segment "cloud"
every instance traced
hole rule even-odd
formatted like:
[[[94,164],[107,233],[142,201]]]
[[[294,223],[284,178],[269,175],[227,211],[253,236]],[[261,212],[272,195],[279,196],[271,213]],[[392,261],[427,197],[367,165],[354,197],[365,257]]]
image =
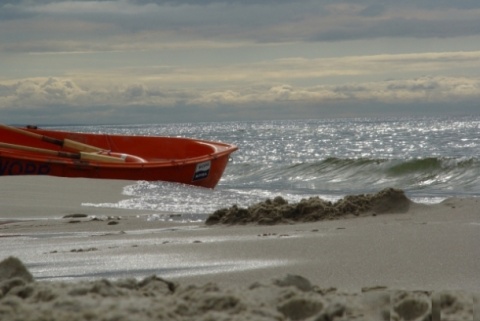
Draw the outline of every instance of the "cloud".
[[[470,103],[477,99],[480,59],[478,40],[480,36],[480,1],[414,0],[397,1],[359,0],[332,1],[328,0],[256,0],[92,0],[86,1],[38,0],[21,0],[0,4],[0,70],[0,113],[6,117],[46,117],[64,119],[118,119],[131,115],[149,121],[148,113],[172,120],[176,117],[207,118],[250,117],[260,114],[265,116],[273,111],[294,117],[302,111],[313,117],[327,106],[349,106],[351,112],[356,111],[355,106],[378,105],[399,106],[427,104]]]
[[[458,69],[480,69],[480,51],[468,52],[454,52],[355,56],[324,58],[288,58],[248,63],[202,66],[160,66],[134,67],[93,71],[77,71],[62,77],[30,78],[0,82],[0,108],[5,109],[27,106],[37,106],[60,105],[78,107],[101,105],[118,106],[158,106],[162,108],[170,108],[179,105],[195,105],[210,106],[224,104],[240,105],[245,104],[271,103],[281,101],[299,101],[314,102],[356,100],[370,100],[386,102],[404,101],[471,99],[478,96],[478,76],[459,76]],[[335,77],[337,85],[330,81],[331,77]],[[432,76],[417,76],[421,74]],[[386,74],[390,80],[385,80]]]
[[[0,21],[3,20],[12,20],[25,19],[34,16],[23,8],[12,4],[10,3],[5,3],[7,4],[0,5]]]
[[[283,109],[283,114],[270,114],[271,117],[287,115],[291,117],[297,115],[297,108],[328,106],[375,105],[381,104],[388,105],[398,104],[403,105],[439,104],[454,103],[453,111],[461,103],[471,103],[480,100],[480,78],[454,77],[425,77],[413,79],[331,85],[300,87],[285,84],[268,87],[246,87],[234,89],[214,90],[205,91],[169,89],[139,84],[122,87],[98,88],[80,86],[71,80],[54,78],[24,80],[9,84],[0,84],[0,114],[5,113],[13,115],[29,112],[31,116],[37,114],[44,116],[49,115],[50,122],[57,123],[63,120],[83,120],[79,122],[120,122],[119,115],[127,117],[125,113],[129,113],[139,121],[148,122],[158,114],[173,113],[190,109],[211,120],[216,119],[220,110],[231,117],[235,117],[247,110],[259,112],[270,110],[275,106]],[[184,122],[198,119],[197,114],[188,115],[182,114]],[[125,117],[122,122],[128,121]],[[147,110],[150,114],[144,114]]]
[[[175,0],[167,1],[111,1],[21,1],[16,4],[0,4],[0,50],[42,52],[137,50],[165,49],[175,44],[222,43],[232,42],[257,44],[261,43],[320,42],[398,37],[424,38],[429,37],[460,37],[480,34],[480,5],[470,1],[468,5],[460,1],[436,1],[432,0],[395,2],[373,1],[351,1],[333,2],[325,0],[319,1],[244,1],[238,0],[208,1]]]
[[[393,17],[387,20],[373,21],[366,21],[359,19],[355,19],[344,25],[339,25],[316,32],[308,39],[314,41],[334,41],[391,37],[399,38],[403,37],[422,38],[445,38],[476,35],[480,34],[480,20],[476,18],[452,19],[442,19],[440,18],[431,20],[415,18]]]
[[[249,85],[262,86],[270,86],[287,83],[297,86],[314,85],[320,83],[328,83],[333,76],[338,82],[359,81],[365,81],[365,79],[384,79],[388,77],[411,77],[423,74],[458,74],[459,69],[470,69],[475,70],[480,68],[480,51],[466,52],[422,53],[408,54],[389,54],[320,58],[313,58],[293,57],[247,63],[185,67],[179,66],[160,67],[150,66],[143,68],[121,69],[116,73],[106,76],[126,84],[131,80],[171,87],[209,88],[245,86]],[[92,82],[96,75],[85,75]],[[77,78],[82,78],[82,74],[77,74]]]

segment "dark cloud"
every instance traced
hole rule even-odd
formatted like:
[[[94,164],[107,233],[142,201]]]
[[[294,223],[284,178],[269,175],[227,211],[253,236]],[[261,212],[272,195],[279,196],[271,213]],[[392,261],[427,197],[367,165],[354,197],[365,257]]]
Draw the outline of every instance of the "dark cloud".
[[[143,5],[149,4],[168,5],[184,5],[186,4],[199,6],[197,5],[222,4],[247,5],[254,5],[263,4],[271,5],[287,3],[291,3],[291,0],[261,0],[263,1],[255,0],[200,0],[202,1],[196,0],[129,0],[130,3],[138,4]],[[309,0],[299,0],[294,2],[298,4],[304,2],[309,2]]]
[[[35,15],[25,10],[25,8],[14,4],[8,3],[5,4],[0,4],[0,21],[11,20],[23,19],[30,18],[34,16]]]
[[[419,7],[428,9],[443,8],[447,8],[466,9],[464,10],[480,8],[480,2],[475,0],[462,0],[458,1],[444,0],[420,0],[418,1],[410,0],[406,2],[410,5],[415,5]]]
[[[443,0],[405,0],[401,1],[391,0],[342,0],[342,4],[358,4],[366,6],[370,12],[374,13],[382,7],[387,6],[404,6],[428,8],[437,8],[441,7],[446,8],[456,8],[465,9],[480,8],[480,3],[476,0],[463,0],[459,1]],[[215,3],[242,5],[253,5],[266,4],[271,5],[291,3],[291,0],[200,0],[129,0],[130,3],[144,5],[148,4],[169,5],[207,5]],[[299,0],[294,2],[300,6],[305,2],[316,3],[320,5],[328,5],[334,3],[334,1],[328,0]]]
[[[119,35],[123,33],[175,33],[179,39],[204,39],[220,41],[248,41],[261,43],[303,41],[336,41],[390,37],[409,37],[416,38],[439,37],[460,37],[480,34],[480,19],[470,11],[480,8],[480,1],[414,0],[399,1],[385,0],[346,0],[339,2],[327,0],[307,0],[294,2],[287,0],[203,0],[162,0],[96,1],[43,1],[22,1],[11,4],[0,5],[0,20],[10,20],[32,18],[36,16],[40,19],[57,21],[60,28],[72,20],[111,26],[112,33]],[[70,31],[69,37],[73,40],[87,37]],[[110,37],[96,31],[91,37]],[[49,32],[59,40],[63,36]],[[48,39],[48,34],[44,33],[42,37]],[[448,10],[456,11],[449,16]]]
[[[385,12],[386,10],[386,8],[384,4],[373,4],[366,7],[360,11],[360,15],[362,16],[369,17],[374,17],[379,16]]]
[[[420,20],[416,18],[395,18],[390,20],[372,21],[368,20],[362,21],[351,22],[345,25],[335,26],[331,28],[318,31],[312,36],[307,39],[311,41],[336,41],[393,37],[412,38],[443,38],[480,35],[480,19],[470,19],[446,21],[438,20]]]

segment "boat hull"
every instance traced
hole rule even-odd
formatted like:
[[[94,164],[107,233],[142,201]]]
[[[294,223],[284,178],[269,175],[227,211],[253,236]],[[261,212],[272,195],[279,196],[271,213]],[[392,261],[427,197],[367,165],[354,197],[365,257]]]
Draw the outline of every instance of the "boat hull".
[[[48,175],[64,177],[77,177],[101,179],[111,179],[161,181],[174,182],[210,188],[214,188],[221,178],[230,158],[230,154],[237,150],[237,146],[221,143],[183,138],[169,137],[132,136],[97,134],[89,134],[31,129],[28,131],[62,140],[68,139],[95,146],[109,151],[113,153],[125,153],[143,158],[145,162],[139,163],[135,162],[115,163],[88,161],[42,155],[35,153],[0,148],[0,175]],[[62,147],[55,146],[50,143],[0,129],[0,140],[7,143],[32,146],[36,148],[46,148],[58,151],[65,151]]]

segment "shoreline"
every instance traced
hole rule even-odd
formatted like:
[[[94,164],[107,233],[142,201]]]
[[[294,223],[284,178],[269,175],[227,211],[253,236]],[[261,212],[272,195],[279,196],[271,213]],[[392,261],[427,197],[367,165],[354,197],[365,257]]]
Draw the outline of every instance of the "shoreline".
[[[161,221],[150,221],[143,215],[109,216],[16,221],[0,225],[0,259],[13,255],[18,256],[36,277],[44,279],[93,279],[99,276],[113,278],[130,277],[143,277],[151,273],[177,280],[192,282],[207,282],[213,278],[219,284],[242,284],[246,281],[289,273],[301,274],[316,283],[348,290],[357,290],[366,286],[385,286],[413,290],[417,289],[430,290],[461,289],[480,292],[480,283],[477,279],[480,253],[478,237],[480,218],[475,211],[480,201],[476,199],[453,199],[438,205],[414,206],[406,213],[359,217],[304,223],[268,225],[253,224],[208,226],[201,222],[189,223]]]

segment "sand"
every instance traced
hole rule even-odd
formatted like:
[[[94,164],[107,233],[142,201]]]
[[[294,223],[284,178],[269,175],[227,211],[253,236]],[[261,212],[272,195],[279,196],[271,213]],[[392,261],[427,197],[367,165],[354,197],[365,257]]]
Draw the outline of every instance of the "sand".
[[[456,320],[480,320],[479,304],[480,280],[480,200],[474,198],[452,199],[430,206],[413,203],[395,189],[385,195],[396,196],[383,207],[367,207],[350,215],[326,216],[327,220],[299,220],[283,219],[263,225],[257,221],[207,225],[201,222],[183,223],[150,219],[152,213],[111,209],[85,208],[81,203],[110,202],[123,198],[120,191],[128,182],[121,181],[73,180],[45,177],[1,177],[0,196],[0,320],[314,320]],[[52,196],[48,191],[61,191],[60,198]],[[294,207],[298,204],[286,204],[279,199],[270,201]],[[155,213],[159,216],[169,217],[168,213]]]
[[[298,222],[312,222],[337,219],[355,216],[363,216],[393,213],[403,213],[408,211],[412,203],[401,189],[388,188],[373,194],[348,195],[338,201],[334,202],[324,200],[319,197],[311,197],[294,204],[289,204],[287,200],[280,196],[252,205],[247,208],[240,208],[235,204],[228,208],[219,209],[207,217],[205,224],[209,225],[222,224],[245,224],[254,223],[266,225],[291,223]]]
[[[212,282],[202,285],[181,285],[153,276],[138,280],[130,278],[111,281],[104,279],[87,282],[34,282],[29,272],[18,258],[10,257],[0,262],[0,316],[2,320],[194,320],[360,320],[474,320],[474,308],[478,314],[478,296],[464,291],[408,291],[390,290],[383,287],[364,288],[360,293],[349,293],[340,291],[334,288],[320,288],[311,284],[309,280],[297,275],[289,275],[266,283],[256,282],[240,287],[220,287]]]
[[[59,218],[69,214],[80,213],[96,215],[135,215],[139,212],[134,213],[120,209],[106,208],[84,207],[81,203],[113,203],[128,198],[121,194],[124,187],[133,183],[131,181],[117,180],[96,180],[80,178],[65,178],[45,176],[0,176],[0,220],[13,219],[30,219]]]

